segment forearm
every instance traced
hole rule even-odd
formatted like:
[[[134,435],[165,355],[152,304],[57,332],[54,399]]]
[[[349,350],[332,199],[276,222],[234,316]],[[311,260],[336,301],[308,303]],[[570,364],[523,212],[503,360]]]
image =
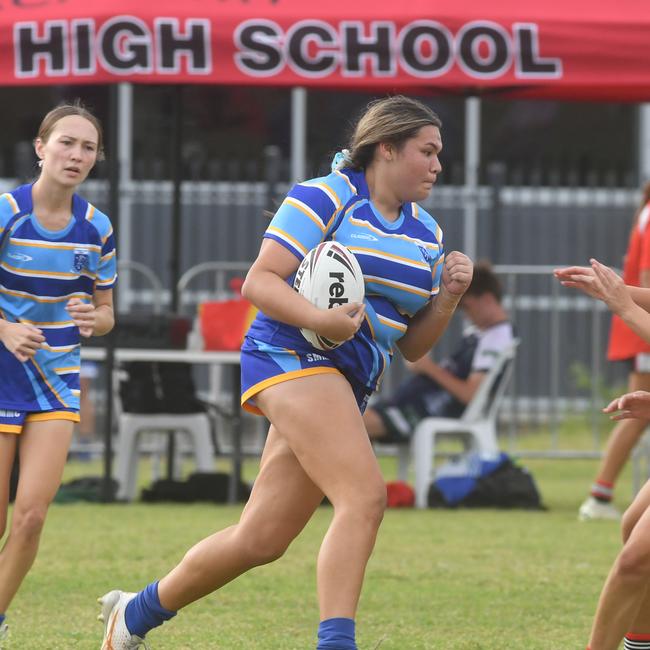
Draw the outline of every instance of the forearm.
[[[461,379],[454,375],[443,367],[433,362],[425,368],[425,374],[435,381],[445,390],[461,402],[467,405],[473,396],[473,389],[466,380]]]
[[[627,285],[627,289],[631,297],[636,304],[646,311],[650,313],[650,288],[643,287],[639,287]]]
[[[93,329],[93,336],[103,336],[112,330],[115,324],[114,313],[113,308],[108,305],[101,305],[95,308],[95,323]]]
[[[411,361],[417,360],[426,354],[438,341],[447,328],[461,297],[450,294],[442,290],[428,305],[412,318],[405,336],[400,339],[398,343],[399,348],[405,358]]]
[[[634,303],[629,309],[627,309],[618,314],[630,328],[633,331],[639,336],[649,342],[650,342],[650,316],[645,308],[637,302],[633,295]]]
[[[287,284],[287,282],[275,273],[268,271],[258,271],[248,275],[241,294],[267,316],[278,321],[297,327],[313,329],[319,310]]]

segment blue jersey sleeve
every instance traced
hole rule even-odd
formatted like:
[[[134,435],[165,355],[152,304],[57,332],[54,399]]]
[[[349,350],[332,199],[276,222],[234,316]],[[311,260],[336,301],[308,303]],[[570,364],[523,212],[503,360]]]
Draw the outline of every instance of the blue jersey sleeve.
[[[95,285],[95,289],[105,290],[113,288],[117,279],[117,264],[115,243],[112,225],[107,215],[96,209],[91,222],[97,230],[102,242],[100,261],[98,267]]]
[[[417,219],[430,231],[433,236],[433,245],[429,252],[430,263],[432,271],[432,286],[431,295],[435,297],[439,292],[445,256],[443,232],[439,225],[431,215],[416,204],[413,204],[413,212]]]
[[[295,185],[290,191],[273,218],[263,237],[272,239],[284,246],[300,260],[313,248],[329,237],[336,223],[336,219],[348,198],[349,191],[334,174]]]
[[[13,196],[8,193],[0,195],[0,239],[3,235],[6,227],[7,227],[13,216],[19,212],[18,206]]]

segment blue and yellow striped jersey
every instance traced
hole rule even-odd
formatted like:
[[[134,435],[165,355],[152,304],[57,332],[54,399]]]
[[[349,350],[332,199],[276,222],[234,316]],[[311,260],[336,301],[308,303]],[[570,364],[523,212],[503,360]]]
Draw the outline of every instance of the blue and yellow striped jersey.
[[[89,302],[95,290],[110,290],[116,282],[116,258],[112,226],[107,216],[76,194],[73,199],[72,217],[66,227],[57,231],[46,230],[32,212],[31,184],[0,196],[0,316],[8,321],[28,323],[40,328],[47,341],[31,360],[21,364],[0,342],[0,408],[22,411],[43,411],[79,407],[80,334],[64,307],[73,296]]]
[[[392,358],[394,343],[406,333],[410,319],[438,292],[444,258],[442,230],[431,216],[415,203],[404,204],[398,220],[389,222],[372,206],[364,173],[347,168],[329,175],[300,183],[293,187],[273,218],[264,236],[280,243],[301,260],[310,250],[324,240],[335,240],[345,245],[356,255],[364,275],[366,296],[366,319],[355,338],[332,351],[323,353],[333,360],[340,370],[373,389],[377,387]],[[308,345],[297,329],[270,319],[260,313],[248,332],[252,338],[286,347]]]

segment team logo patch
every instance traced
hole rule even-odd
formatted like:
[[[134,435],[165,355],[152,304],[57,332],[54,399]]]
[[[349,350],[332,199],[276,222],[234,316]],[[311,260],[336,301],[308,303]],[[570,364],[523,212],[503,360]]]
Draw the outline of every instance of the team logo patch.
[[[432,259],[430,254],[428,250],[422,246],[418,246],[419,249],[425,261],[430,264]]]
[[[75,250],[74,255],[73,268],[75,272],[80,272],[87,268],[89,264],[89,255],[87,251],[83,250]]]

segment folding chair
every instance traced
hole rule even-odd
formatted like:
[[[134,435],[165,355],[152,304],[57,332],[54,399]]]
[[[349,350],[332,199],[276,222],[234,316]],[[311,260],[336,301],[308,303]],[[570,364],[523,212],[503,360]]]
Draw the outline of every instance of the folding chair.
[[[427,504],[427,494],[435,462],[435,452],[436,436],[440,434],[460,436],[469,440],[469,447],[483,458],[496,458],[499,454],[496,426],[498,412],[502,403],[505,391],[513,370],[515,355],[519,340],[515,339],[509,347],[503,350],[486,376],[460,418],[429,417],[422,420],[415,429],[412,441],[412,454],[414,459],[416,507],[425,508]]]

